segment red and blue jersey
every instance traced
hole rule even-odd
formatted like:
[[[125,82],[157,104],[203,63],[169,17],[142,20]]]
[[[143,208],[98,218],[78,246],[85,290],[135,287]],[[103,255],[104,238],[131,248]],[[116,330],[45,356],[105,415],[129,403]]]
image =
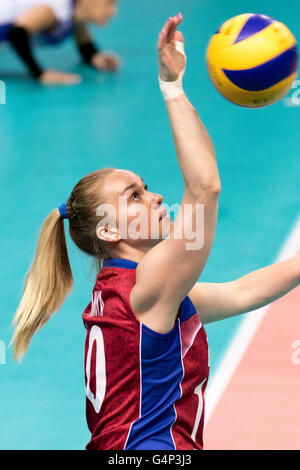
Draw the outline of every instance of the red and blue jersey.
[[[188,295],[181,303],[178,317],[172,330],[164,335],[154,331],[139,321],[132,310],[130,303],[130,293],[135,283],[137,262],[121,259],[109,259],[104,261],[103,266],[98,274],[91,301],[83,313],[83,321],[87,330],[85,350],[86,413],[88,426],[92,435],[86,449],[113,450],[198,450],[203,449],[204,396],[209,373],[209,356],[206,332]]]

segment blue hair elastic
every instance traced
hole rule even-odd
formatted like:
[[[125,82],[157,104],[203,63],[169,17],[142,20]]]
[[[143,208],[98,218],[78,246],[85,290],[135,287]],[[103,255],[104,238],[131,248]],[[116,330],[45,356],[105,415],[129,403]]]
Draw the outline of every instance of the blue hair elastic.
[[[59,210],[60,214],[63,219],[68,219],[68,217],[66,205],[64,202],[60,207],[59,205]]]

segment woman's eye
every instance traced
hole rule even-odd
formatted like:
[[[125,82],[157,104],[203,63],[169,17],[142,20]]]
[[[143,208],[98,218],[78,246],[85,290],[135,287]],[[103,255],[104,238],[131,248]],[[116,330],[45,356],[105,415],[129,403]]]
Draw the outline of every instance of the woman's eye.
[[[139,197],[137,192],[135,192],[132,194],[132,198],[130,199],[135,200],[139,198],[137,197]]]
[[[132,194],[131,199],[131,200],[135,200],[139,199],[139,193],[136,191]],[[146,191],[148,191],[148,187],[146,184],[144,187],[145,192]]]

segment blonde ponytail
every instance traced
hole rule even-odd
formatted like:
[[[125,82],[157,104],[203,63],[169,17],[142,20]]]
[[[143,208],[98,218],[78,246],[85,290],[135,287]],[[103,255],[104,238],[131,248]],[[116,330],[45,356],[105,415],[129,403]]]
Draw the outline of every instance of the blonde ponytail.
[[[10,344],[14,343],[14,359],[21,359],[26,352],[32,337],[49,319],[52,314],[60,309],[65,299],[72,289],[73,283],[73,278],[67,250],[63,218],[59,213],[64,205],[63,215],[69,219],[69,233],[76,246],[83,252],[93,257],[97,263],[99,269],[101,261],[105,256],[105,248],[97,237],[95,229],[99,220],[97,213],[97,208],[103,201],[103,184],[107,176],[113,172],[115,168],[104,168],[88,174],[77,183],[68,199],[67,203],[50,213],[43,225],[40,234],[34,259],[26,278],[23,295],[15,315],[13,322],[16,328]]]
[[[34,259],[26,278],[23,294],[22,298],[15,315],[13,322],[16,327],[10,344],[14,343],[14,358],[20,360],[26,352],[32,337],[49,319],[52,314],[59,310],[68,294],[71,292],[73,284],[73,278],[68,255],[64,227],[64,221],[56,208],[46,219],[41,230]]]

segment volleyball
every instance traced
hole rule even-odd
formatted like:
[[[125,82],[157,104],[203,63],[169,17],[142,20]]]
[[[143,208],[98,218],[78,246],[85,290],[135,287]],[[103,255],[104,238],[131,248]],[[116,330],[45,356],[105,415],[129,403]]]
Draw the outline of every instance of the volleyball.
[[[219,29],[210,39],[206,53],[206,63],[211,81],[220,94],[231,102],[243,107],[257,108],[270,105],[279,100],[288,93],[297,75],[298,60],[296,39],[288,28],[282,23],[266,15],[246,13],[234,17],[223,23]]]

